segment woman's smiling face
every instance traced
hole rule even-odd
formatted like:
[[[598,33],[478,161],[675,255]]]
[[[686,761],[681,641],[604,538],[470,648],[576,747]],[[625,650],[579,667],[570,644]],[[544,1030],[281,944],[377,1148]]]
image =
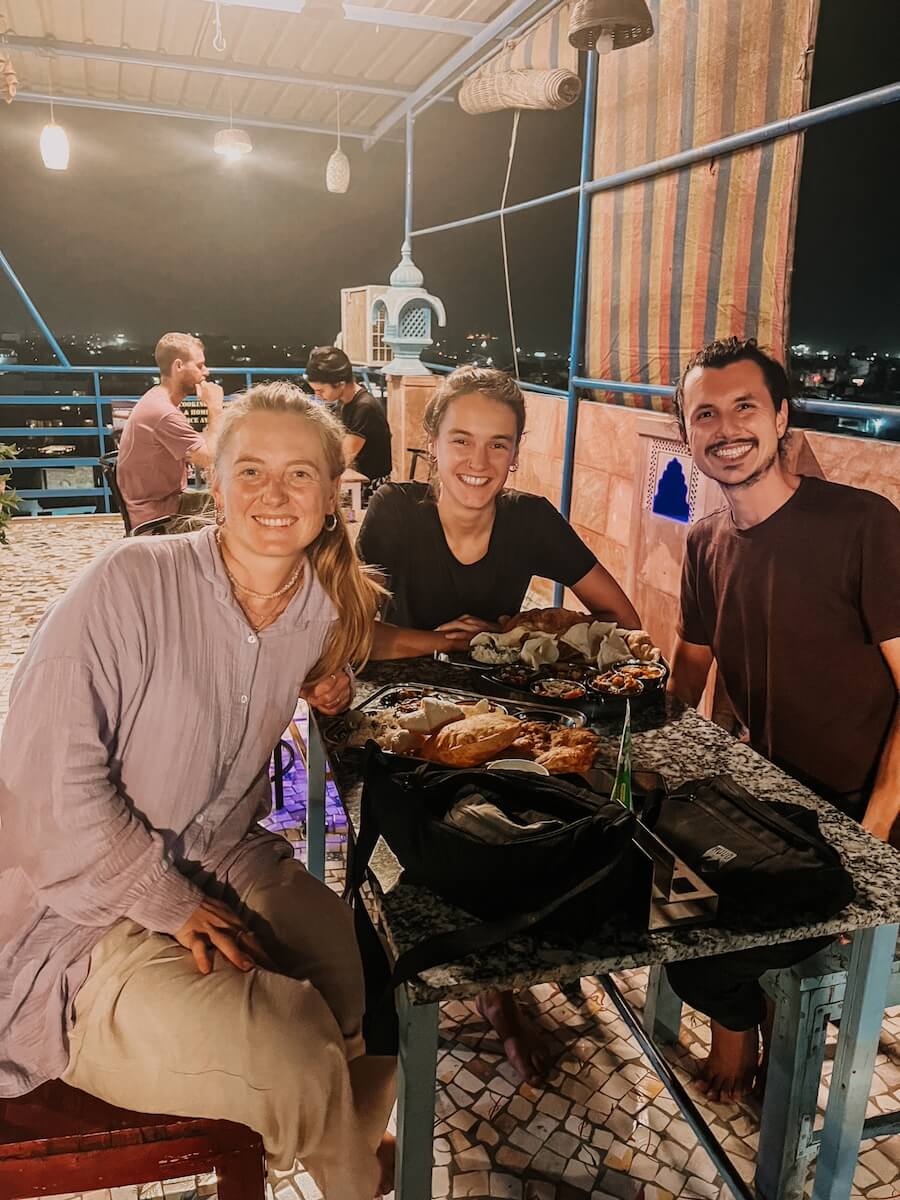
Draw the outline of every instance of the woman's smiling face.
[[[233,544],[260,555],[289,556],[300,554],[319,536],[327,514],[335,512],[337,481],[332,480],[320,436],[314,424],[296,414],[258,411],[243,419],[228,443],[213,486],[218,505],[224,514],[226,533]]]
[[[518,451],[516,415],[510,407],[479,392],[472,392],[457,397],[448,404],[432,447],[442,492],[464,508],[481,509],[491,505],[506,483],[510,469],[516,462]]]

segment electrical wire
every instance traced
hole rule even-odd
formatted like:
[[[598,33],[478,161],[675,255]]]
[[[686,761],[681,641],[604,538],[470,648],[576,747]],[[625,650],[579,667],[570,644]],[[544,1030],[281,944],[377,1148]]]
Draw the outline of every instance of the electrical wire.
[[[507,198],[515,152],[518,128],[521,110],[515,110],[509,148],[506,174],[500,206],[500,226],[508,321],[511,340],[514,366],[514,378],[520,378],[517,343],[511,293],[505,217],[502,210],[506,207]]]

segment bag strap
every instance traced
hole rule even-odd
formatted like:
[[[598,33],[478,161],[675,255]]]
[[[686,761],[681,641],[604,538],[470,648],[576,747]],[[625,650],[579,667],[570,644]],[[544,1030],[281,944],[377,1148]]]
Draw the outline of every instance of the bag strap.
[[[455,961],[476,951],[485,949],[532,929],[564,905],[590,889],[607,877],[619,863],[630,844],[630,840],[623,844],[614,860],[536,910],[511,914],[493,921],[483,922],[428,937],[400,954],[395,963],[391,978],[391,986],[395,988],[423,971],[447,962]]]
[[[618,866],[631,844],[630,838],[622,844],[613,860],[537,909],[513,914],[491,921],[476,923],[464,928],[440,933],[424,939],[401,954],[396,961],[391,976],[391,989],[430,968],[492,946],[533,928],[564,905],[598,884]],[[354,906],[362,903],[359,892],[380,834],[369,788],[363,783],[359,835],[350,844],[344,899]],[[383,753],[374,741],[367,743],[363,767],[364,780],[374,758],[385,762]],[[420,775],[421,768],[409,774]]]

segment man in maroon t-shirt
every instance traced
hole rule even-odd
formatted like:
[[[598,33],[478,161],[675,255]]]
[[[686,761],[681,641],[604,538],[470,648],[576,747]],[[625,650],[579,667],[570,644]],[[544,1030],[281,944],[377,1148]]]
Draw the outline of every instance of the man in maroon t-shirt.
[[[187,492],[187,464],[204,470],[212,464],[211,440],[223,413],[223,390],[209,381],[203,344],[190,334],[167,333],[158,341],[155,351],[155,360],[160,371],[160,383],[144,394],[129,415],[120,441],[117,465],[117,481],[133,528],[145,522],[161,517],[203,512],[213,504],[208,492]],[[202,434],[195,431],[181,411],[181,406],[186,397],[195,393],[207,408],[207,426]]]
[[[872,835],[888,840],[900,809],[900,510],[880,495],[789,472],[781,453],[789,419],[789,383],[783,367],[751,342],[732,338],[709,345],[688,362],[676,395],[677,412],[698,469],[721,485],[727,506],[696,523],[690,530],[682,575],[681,613],[670,687],[686,704],[698,704],[714,660],[731,703],[755,749],[862,823]],[[712,1018],[712,1048],[698,1085],[713,1101],[735,1099],[750,1088],[758,1071],[759,1033],[768,1013],[758,979],[765,972],[800,960],[817,947],[796,942],[669,966],[668,976],[676,993]]]

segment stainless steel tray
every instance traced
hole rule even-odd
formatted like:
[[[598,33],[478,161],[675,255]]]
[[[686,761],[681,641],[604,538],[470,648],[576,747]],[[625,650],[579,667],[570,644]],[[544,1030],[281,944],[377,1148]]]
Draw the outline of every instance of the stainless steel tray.
[[[587,726],[587,717],[578,709],[558,708],[538,702],[522,701],[517,698],[448,687],[414,683],[385,685],[354,707],[360,711],[369,711],[391,707],[391,694],[404,692],[403,699],[417,697],[446,698],[453,702],[475,703],[482,700],[487,700],[499,707],[502,711],[523,720],[554,722],[570,728],[581,728]]]

